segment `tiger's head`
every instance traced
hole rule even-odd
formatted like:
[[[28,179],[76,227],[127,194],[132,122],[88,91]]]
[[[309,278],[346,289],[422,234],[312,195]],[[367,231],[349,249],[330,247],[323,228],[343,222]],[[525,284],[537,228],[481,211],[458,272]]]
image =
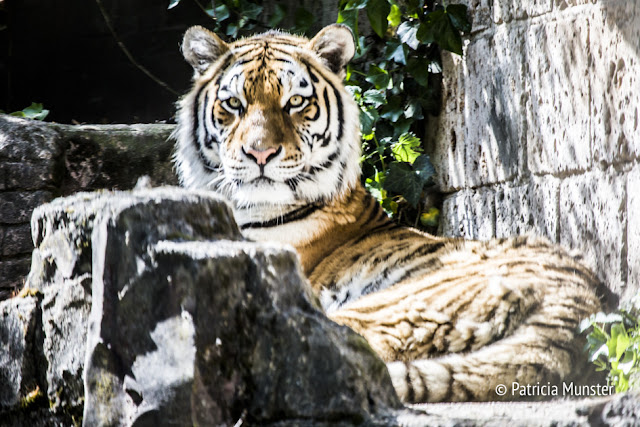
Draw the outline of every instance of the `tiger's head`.
[[[182,46],[184,57],[194,69],[194,83],[191,91],[179,102],[178,123],[174,136],[177,140],[175,162],[182,185],[191,188],[208,188],[221,193],[231,201],[236,209],[257,210],[270,206],[279,208],[327,202],[346,193],[355,186],[360,174],[359,109],[343,86],[344,68],[354,55],[355,47],[351,31],[343,25],[327,26],[311,40],[274,31],[227,43],[211,32],[201,27],[191,27],[185,35]]]

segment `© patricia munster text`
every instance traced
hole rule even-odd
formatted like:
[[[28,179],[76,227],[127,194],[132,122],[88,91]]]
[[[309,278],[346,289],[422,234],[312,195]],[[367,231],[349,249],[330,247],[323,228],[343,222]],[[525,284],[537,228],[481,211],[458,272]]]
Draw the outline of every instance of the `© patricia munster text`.
[[[611,385],[577,385],[572,382],[568,383],[563,383],[559,385],[550,383],[542,384],[538,383],[534,384],[520,384],[516,382],[512,382],[510,387],[504,384],[498,384],[495,390],[497,395],[504,396],[508,393],[512,396],[528,397],[565,396],[607,396],[615,393],[615,387]]]

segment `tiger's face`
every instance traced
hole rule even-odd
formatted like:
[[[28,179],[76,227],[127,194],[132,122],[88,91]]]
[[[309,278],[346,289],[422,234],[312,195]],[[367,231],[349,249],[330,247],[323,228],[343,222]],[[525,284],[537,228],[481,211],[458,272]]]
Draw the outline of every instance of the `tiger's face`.
[[[178,116],[176,164],[183,186],[215,189],[231,200],[236,208],[245,209],[268,205],[276,206],[299,205],[329,200],[343,194],[357,182],[359,175],[359,110],[342,85],[344,67],[353,55],[355,49],[351,32],[345,26],[328,26],[311,40],[276,32],[270,32],[228,44],[202,27],[193,27],[185,34],[182,53],[195,70],[193,90],[182,99]]]

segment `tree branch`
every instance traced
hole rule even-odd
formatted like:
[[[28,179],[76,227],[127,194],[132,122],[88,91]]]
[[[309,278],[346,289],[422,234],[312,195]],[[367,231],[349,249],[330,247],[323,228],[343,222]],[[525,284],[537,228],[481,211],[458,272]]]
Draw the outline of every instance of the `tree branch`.
[[[147,68],[142,65],[135,59],[116,33],[111,21],[105,10],[101,0],[95,0],[99,8],[105,22],[108,28],[119,47],[133,65],[145,74],[156,83],[168,91],[178,97],[180,94],[163,81],[150,72]]]

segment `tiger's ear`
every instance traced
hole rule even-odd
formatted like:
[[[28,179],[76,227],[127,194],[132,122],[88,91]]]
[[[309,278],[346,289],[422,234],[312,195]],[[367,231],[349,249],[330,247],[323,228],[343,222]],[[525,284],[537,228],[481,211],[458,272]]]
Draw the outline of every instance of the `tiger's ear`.
[[[197,73],[201,75],[221,56],[229,50],[229,46],[214,33],[200,26],[193,26],[186,31],[181,48],[184,57],[188,63],[192,66]]]
[[[345,25],[339,24],[332,24],[322,29],[309,43],[309,47],[319,55],[327,67],[339,76],[344,77],[346,64],[353,58],[355,51],[355,40],[350,28]]]

